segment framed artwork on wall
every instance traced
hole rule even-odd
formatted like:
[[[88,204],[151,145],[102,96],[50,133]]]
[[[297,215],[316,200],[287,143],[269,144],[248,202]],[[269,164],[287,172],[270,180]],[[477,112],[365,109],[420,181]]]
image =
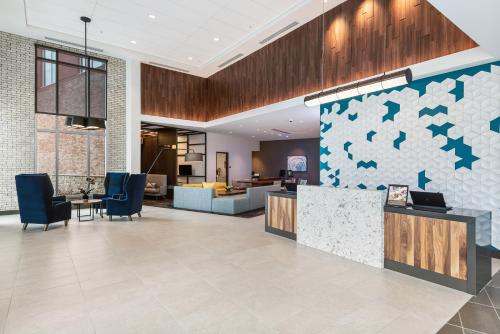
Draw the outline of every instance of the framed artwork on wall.
[[[407,203],[409,190],[409,186],[407,185],[402,185],[390,184],[388,187],[386,205],[400,207],[406,207]]]
[[[288,156],[287,159],[287,169],[292,171],[293,172],[306,172],[307,170],[307,157],[305,156]]]

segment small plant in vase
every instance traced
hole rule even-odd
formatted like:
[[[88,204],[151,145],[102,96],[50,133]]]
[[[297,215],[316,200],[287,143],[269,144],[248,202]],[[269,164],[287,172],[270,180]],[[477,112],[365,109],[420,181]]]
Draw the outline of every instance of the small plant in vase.
[[[231,192],[233,189],[233,187],[231,186],[225,186],[226,193],[227,192]]]
[[[79,191],[82,195],[82,199],[86,201],[89,199],[89,195],[94,189],[95,188],[91,187],[95,185],[95,179],[93,178],[88,177],[86,178],[87,186],[86,188],[81,187],[80,186]]]

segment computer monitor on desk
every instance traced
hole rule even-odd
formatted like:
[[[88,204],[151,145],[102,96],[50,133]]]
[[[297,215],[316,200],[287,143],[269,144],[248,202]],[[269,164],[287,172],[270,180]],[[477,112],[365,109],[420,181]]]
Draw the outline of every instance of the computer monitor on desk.
[[[411,198],[413,203],[412,207],[416,210],[432,211],[441,212],[446,212],[447,210],[451,210],[451,207],[447,207],[442,193],[425,192],[417,191],[410,191]]]

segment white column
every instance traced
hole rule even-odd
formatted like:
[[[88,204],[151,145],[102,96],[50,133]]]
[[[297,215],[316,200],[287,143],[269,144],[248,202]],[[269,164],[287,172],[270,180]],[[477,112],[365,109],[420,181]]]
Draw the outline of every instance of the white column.
[[[140,61],[128,59],[126,66],[126,97],[127,101],[126,106],[126,125],[127,129],[126,133],[127,161],[127,171],[131,173],[140,173],[141,163],[140,148],[141,150],[140,136],[141,120],[140,122],[141,108],[141,84]]]

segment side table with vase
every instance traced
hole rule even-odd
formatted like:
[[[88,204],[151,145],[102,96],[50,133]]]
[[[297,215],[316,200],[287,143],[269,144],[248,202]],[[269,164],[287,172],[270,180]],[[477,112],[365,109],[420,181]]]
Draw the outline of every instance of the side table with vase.
[[[86,221],[93,221],[94,219],[94,209],[100,208],[99,209],[100,217],[103,218],[103,203],[101,199],[81,199],[83,200],[79,200],[71,201],[72,204],[76,206],[77,210],[77,214],[78,220],[79,222]],[[84,206],[88,206],[90,210],[90,214],[82,215],[81,212],[81,207]],[[82,219],[82,217],[90,217],[87,219]]]

